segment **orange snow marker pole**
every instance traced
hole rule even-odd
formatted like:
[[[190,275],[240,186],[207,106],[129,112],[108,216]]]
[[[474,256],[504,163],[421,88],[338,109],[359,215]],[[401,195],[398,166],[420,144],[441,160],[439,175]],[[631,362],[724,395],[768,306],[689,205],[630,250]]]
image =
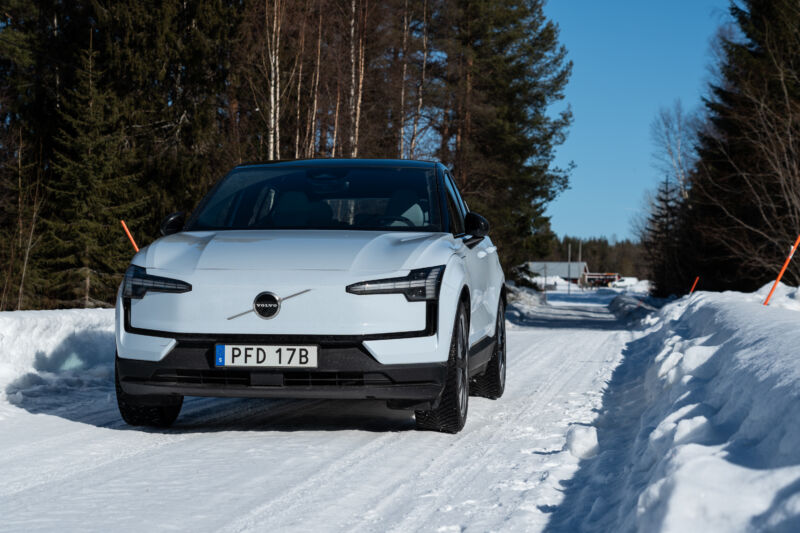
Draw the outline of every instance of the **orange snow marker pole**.
[[[127,226],[124,220],[120,220],[122,226],[126,234],[133,246],[136,252],[139,252],[139,248],[136,243]]]
[[[800,234],[792,247],[791,251],[778,275],[778,276],[769,293],[766,299],[762,305],[767,306],[771,298],[787,268],[789,263],[798,247],[800,244]]]
[[[689,294],[692,294],[694,291],[697,285],[699,280],[699,276],[697,276],[693,284]]]

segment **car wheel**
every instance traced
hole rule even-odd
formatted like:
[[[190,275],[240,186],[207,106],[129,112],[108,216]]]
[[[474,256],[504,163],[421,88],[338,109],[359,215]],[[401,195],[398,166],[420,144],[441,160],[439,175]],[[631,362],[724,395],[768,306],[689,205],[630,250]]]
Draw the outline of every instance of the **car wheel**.
[[[115,364],[115,382],[116,394],[119,411],[124,421],[131,426],[147,426],[163,428],[169,427],[178,418],[183,402],[183,397],[176,395],[150,395],[143,397],[128,394],[123,391],[120,385],[118,369]]]
[[[498,399],[503,395],[505,386],[506,374],[506,342],[505,319],[505,307],[503,301],[501,300],[498,307],[496,330],[496,342],[493,354],[484,373],[476,377],[472,384],[471,390],[473,395],[493,399]]]
[[[463,304],[459,304],[456,316],[448,360],[445,386],[439,404],[435,409],[423,411],[415,411],[416,425],[418,429],[429,430],[451,433],[457,433],[463,428],[467,417],[469,390],[468,367],[468,323]]]

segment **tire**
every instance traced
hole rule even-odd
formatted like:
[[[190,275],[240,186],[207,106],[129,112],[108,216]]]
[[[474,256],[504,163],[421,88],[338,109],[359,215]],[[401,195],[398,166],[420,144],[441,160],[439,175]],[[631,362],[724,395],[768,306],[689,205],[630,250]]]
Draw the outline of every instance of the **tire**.
[[[468,323],[463,304],[459,304],[452,336],[447,367],[446,381],[439,404],[435,409],[423,411],[415,410],[416,428],[422,430],[429,430],[450,433],[458,433],[465,425],[468,409],[469,386],[468,371]]]
[[[506,377],[506,343],[505,320],[505,307],[502,299],[498,306],[497,322],[496,327],[496,341],[493,354],[484,373],[478,376],[473,380],[471,388],[471,393],[476,396],[483,397],[495,400],[501,397],[504,392]]]
[[[183,401],[183,396],[173,395],[150,395],[143,397],[128,394],[123,391],[120,385],[118,369],[115,364],[115,382],[116,394],[119,411],[124,421],[131,426],[144,426],[166,428],[172,425],[179,415]]]

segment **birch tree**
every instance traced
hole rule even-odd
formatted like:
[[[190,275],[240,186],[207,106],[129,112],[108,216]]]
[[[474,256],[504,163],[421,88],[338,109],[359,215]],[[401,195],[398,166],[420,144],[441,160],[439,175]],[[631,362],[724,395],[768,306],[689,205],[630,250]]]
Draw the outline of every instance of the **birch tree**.
[[[404,138],[405,130],[405,99],[406,81],[408,65],[408,48],[409,26],[408,0],[404,0],[403,15],[402,42],[402,64],[400,84],[400,98],[398,120],[398,158],[403,158],[405,151]]]
[[[413,119],[411,136],[409,144],[409,158],[414,158],[416,153],[417,137],[419,129],[419,125],[423,107],[423,95],[428,57],[428,35],[427,14],[428,0],[424,0],[423,4],[422,27],[422,57],[420,69],[420,78],[416,87],[417,104]]]

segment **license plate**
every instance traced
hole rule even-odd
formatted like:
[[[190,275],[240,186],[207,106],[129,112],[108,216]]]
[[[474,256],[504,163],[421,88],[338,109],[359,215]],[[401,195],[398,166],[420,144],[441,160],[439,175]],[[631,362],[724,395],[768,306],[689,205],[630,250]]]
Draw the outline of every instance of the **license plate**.
[[[215,367],[256,367],[295,368],[317,368],[317,346],[277,345],[216,345],[215,352]]]

